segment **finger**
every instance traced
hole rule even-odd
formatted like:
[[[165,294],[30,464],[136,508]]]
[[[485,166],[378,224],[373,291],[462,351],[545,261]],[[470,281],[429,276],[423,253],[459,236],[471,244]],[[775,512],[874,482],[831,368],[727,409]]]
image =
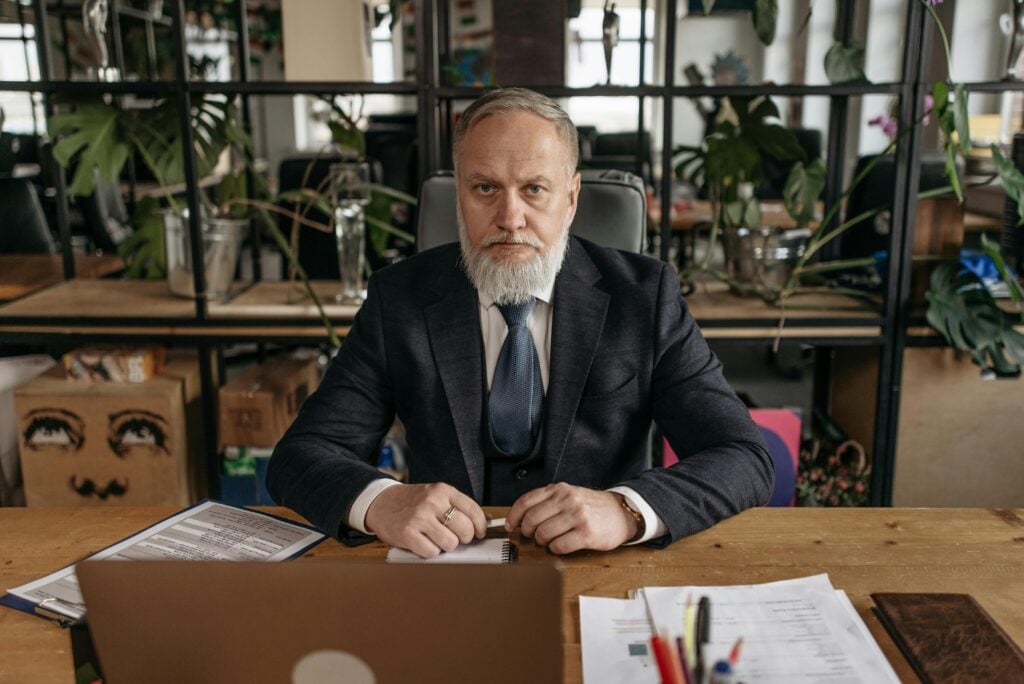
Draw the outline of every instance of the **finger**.
[[[568,515],[569,512],[564,508],[563,503],[553,497],[545,500],[530,508],[523,516],[521,522],[521,533],[529,537],[533,537],[537,528],[542,524],[550,519],[560,515]]]
[[[450,504],[456,506],[459,512],[466,516],[472,524],[476,538],[483,538],[486,533],[486,516],[482,508],[471,498],[453,487],[449,496]]]
[[[442,550],[435,544],[424,534],[420,533],[416,533],[408,545],[408,550],[423,558],[431,558],[437,556]]]
[[[555,539],[573,530],[575,526],[575,522],[572,516],[568,513],[563,513],[550,517],[541,524],[537,526],[532,535],[536,543],[543,546],[546,546]]]
[[[450,530],[437,521],[436,524],[430,525],[423,532],[429,540],[443,551],[451,551],[458,547],[459,543],[459,538]]]
[[[448,529],[455,534],[461,544],[467,544],[473,541],[475,534],[475,529],[472,520],[460,511],[457,511],[453,516],[447,526]]]
[[[551,541],[547,546],[548,550],[553,553],[561,555],[571,553],[582,549],[587,548],[586,541],[583,534],[574,528],[568,532],[561,535]]]
[[[506,529],[510,531],[519,526],[523,517],[529,509],[554,495],[554,491],[550,485],[542,488],[531,490],[517,499],[506,515]]]

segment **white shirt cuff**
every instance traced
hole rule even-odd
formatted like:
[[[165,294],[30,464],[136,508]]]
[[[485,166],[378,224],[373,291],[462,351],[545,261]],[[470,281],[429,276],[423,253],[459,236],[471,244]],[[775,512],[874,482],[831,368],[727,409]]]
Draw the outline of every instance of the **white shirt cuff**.
[[[365,534],[374,534],[365,527],[365,517],[370,506],[380,493],[389,487],[403,484],[390,478],[379,478],[370,483],[356,498],[350,508],[347,521],[347,526]]]
[[[645,523],[645,532],[642,537],[623,545],[635,545],[663,536],[668,533],[667,527],[649,504],[643,499],[641,495],[631,488],[624,486],[617,486],[606,491],[622,494],[632,508],[641,514]]]

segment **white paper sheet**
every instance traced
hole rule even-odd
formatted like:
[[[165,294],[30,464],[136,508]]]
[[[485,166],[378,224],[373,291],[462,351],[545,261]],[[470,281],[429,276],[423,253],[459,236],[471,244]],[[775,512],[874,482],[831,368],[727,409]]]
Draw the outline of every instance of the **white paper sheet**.
[[[319,532],[260,513],[212,501],[207,501],[164,520],[93,555],[88,559],[131,560],[221,560],[278,561],[287,559],[302,549],[324,538]],[[30,583],[8,590],[12,594],[36,603],[46,601],[43,607],[47,610],[76,619],[85,615],[85,606],[72,565]]]
[[[832,684],[890,682],[899,681],[845,594],[835,591],[825,574],[810,577],[758,585],[698,587],[649,587],[645,589],[657,627],[673,639],[682,633],[682,615],[689,596],[695,604],[702,595],[711,600],[710,642],[706,645],[705,660],[710,664],[726,657],[738,636],[744,639],[735,674],[736,681],[759,682],[828,682]],[[643,599],[580,598],[580,610],[584,681],[589,682],[657,682],[658,672],[646,648],[650,636]]]

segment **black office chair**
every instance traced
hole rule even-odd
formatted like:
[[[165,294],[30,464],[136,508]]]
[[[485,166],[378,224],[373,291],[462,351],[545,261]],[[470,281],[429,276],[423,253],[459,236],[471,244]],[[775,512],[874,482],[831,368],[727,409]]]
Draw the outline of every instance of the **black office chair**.
[[[0,179],[0,253],[9,254],[54,254],[58,251],[56,243],[48,227],[43,209],[34,186],[26,179]]]
[[[866,211],[882,207],[890,208],[894,200],[895,190],[896,163],[894,155],[886,155],[849,194],[845,215],[846,221]],[[892,218],[890,209],[885,210],[851,228],[841,236],[840,251],[843,259],[867,257],[876,252],[889,249]],[[928,152],[921,155],[919,192],[947,186],[948,180],[945,171],[946,158],[942,152]],[[855,178],[877,155],[859,157],[854,174]]]
[[[651,136],[648,132],[644,132],[638,143],[637,132],[599,134],[594,138],[591,157],[584,163],[587,167],[595,169],[608,169],[634,173],[640,172],[640,176],[647,185],[653,185],[653,172],[652,161],[653,157]]]
[[[631,252],[641,252],[645,244],[646,232],[646,199],[643,181],[634,174],[621,171],[588,169],[581,171],[581,187],[577,211],[571,230],[573,234],[600,244]],[[417,251],[423,251],[439,245],[458,241],[455,180],[451,172],[442,172],[429,177],[421,187],[417,221]]]

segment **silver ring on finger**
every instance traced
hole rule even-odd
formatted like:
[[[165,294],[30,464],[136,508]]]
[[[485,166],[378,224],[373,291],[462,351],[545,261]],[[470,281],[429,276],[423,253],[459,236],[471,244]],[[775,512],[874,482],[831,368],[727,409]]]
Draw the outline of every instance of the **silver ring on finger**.
[[[457,510],[454,505],[448,508],[441,520],[443,526],[447,527],[451,521],[454,515]]]

